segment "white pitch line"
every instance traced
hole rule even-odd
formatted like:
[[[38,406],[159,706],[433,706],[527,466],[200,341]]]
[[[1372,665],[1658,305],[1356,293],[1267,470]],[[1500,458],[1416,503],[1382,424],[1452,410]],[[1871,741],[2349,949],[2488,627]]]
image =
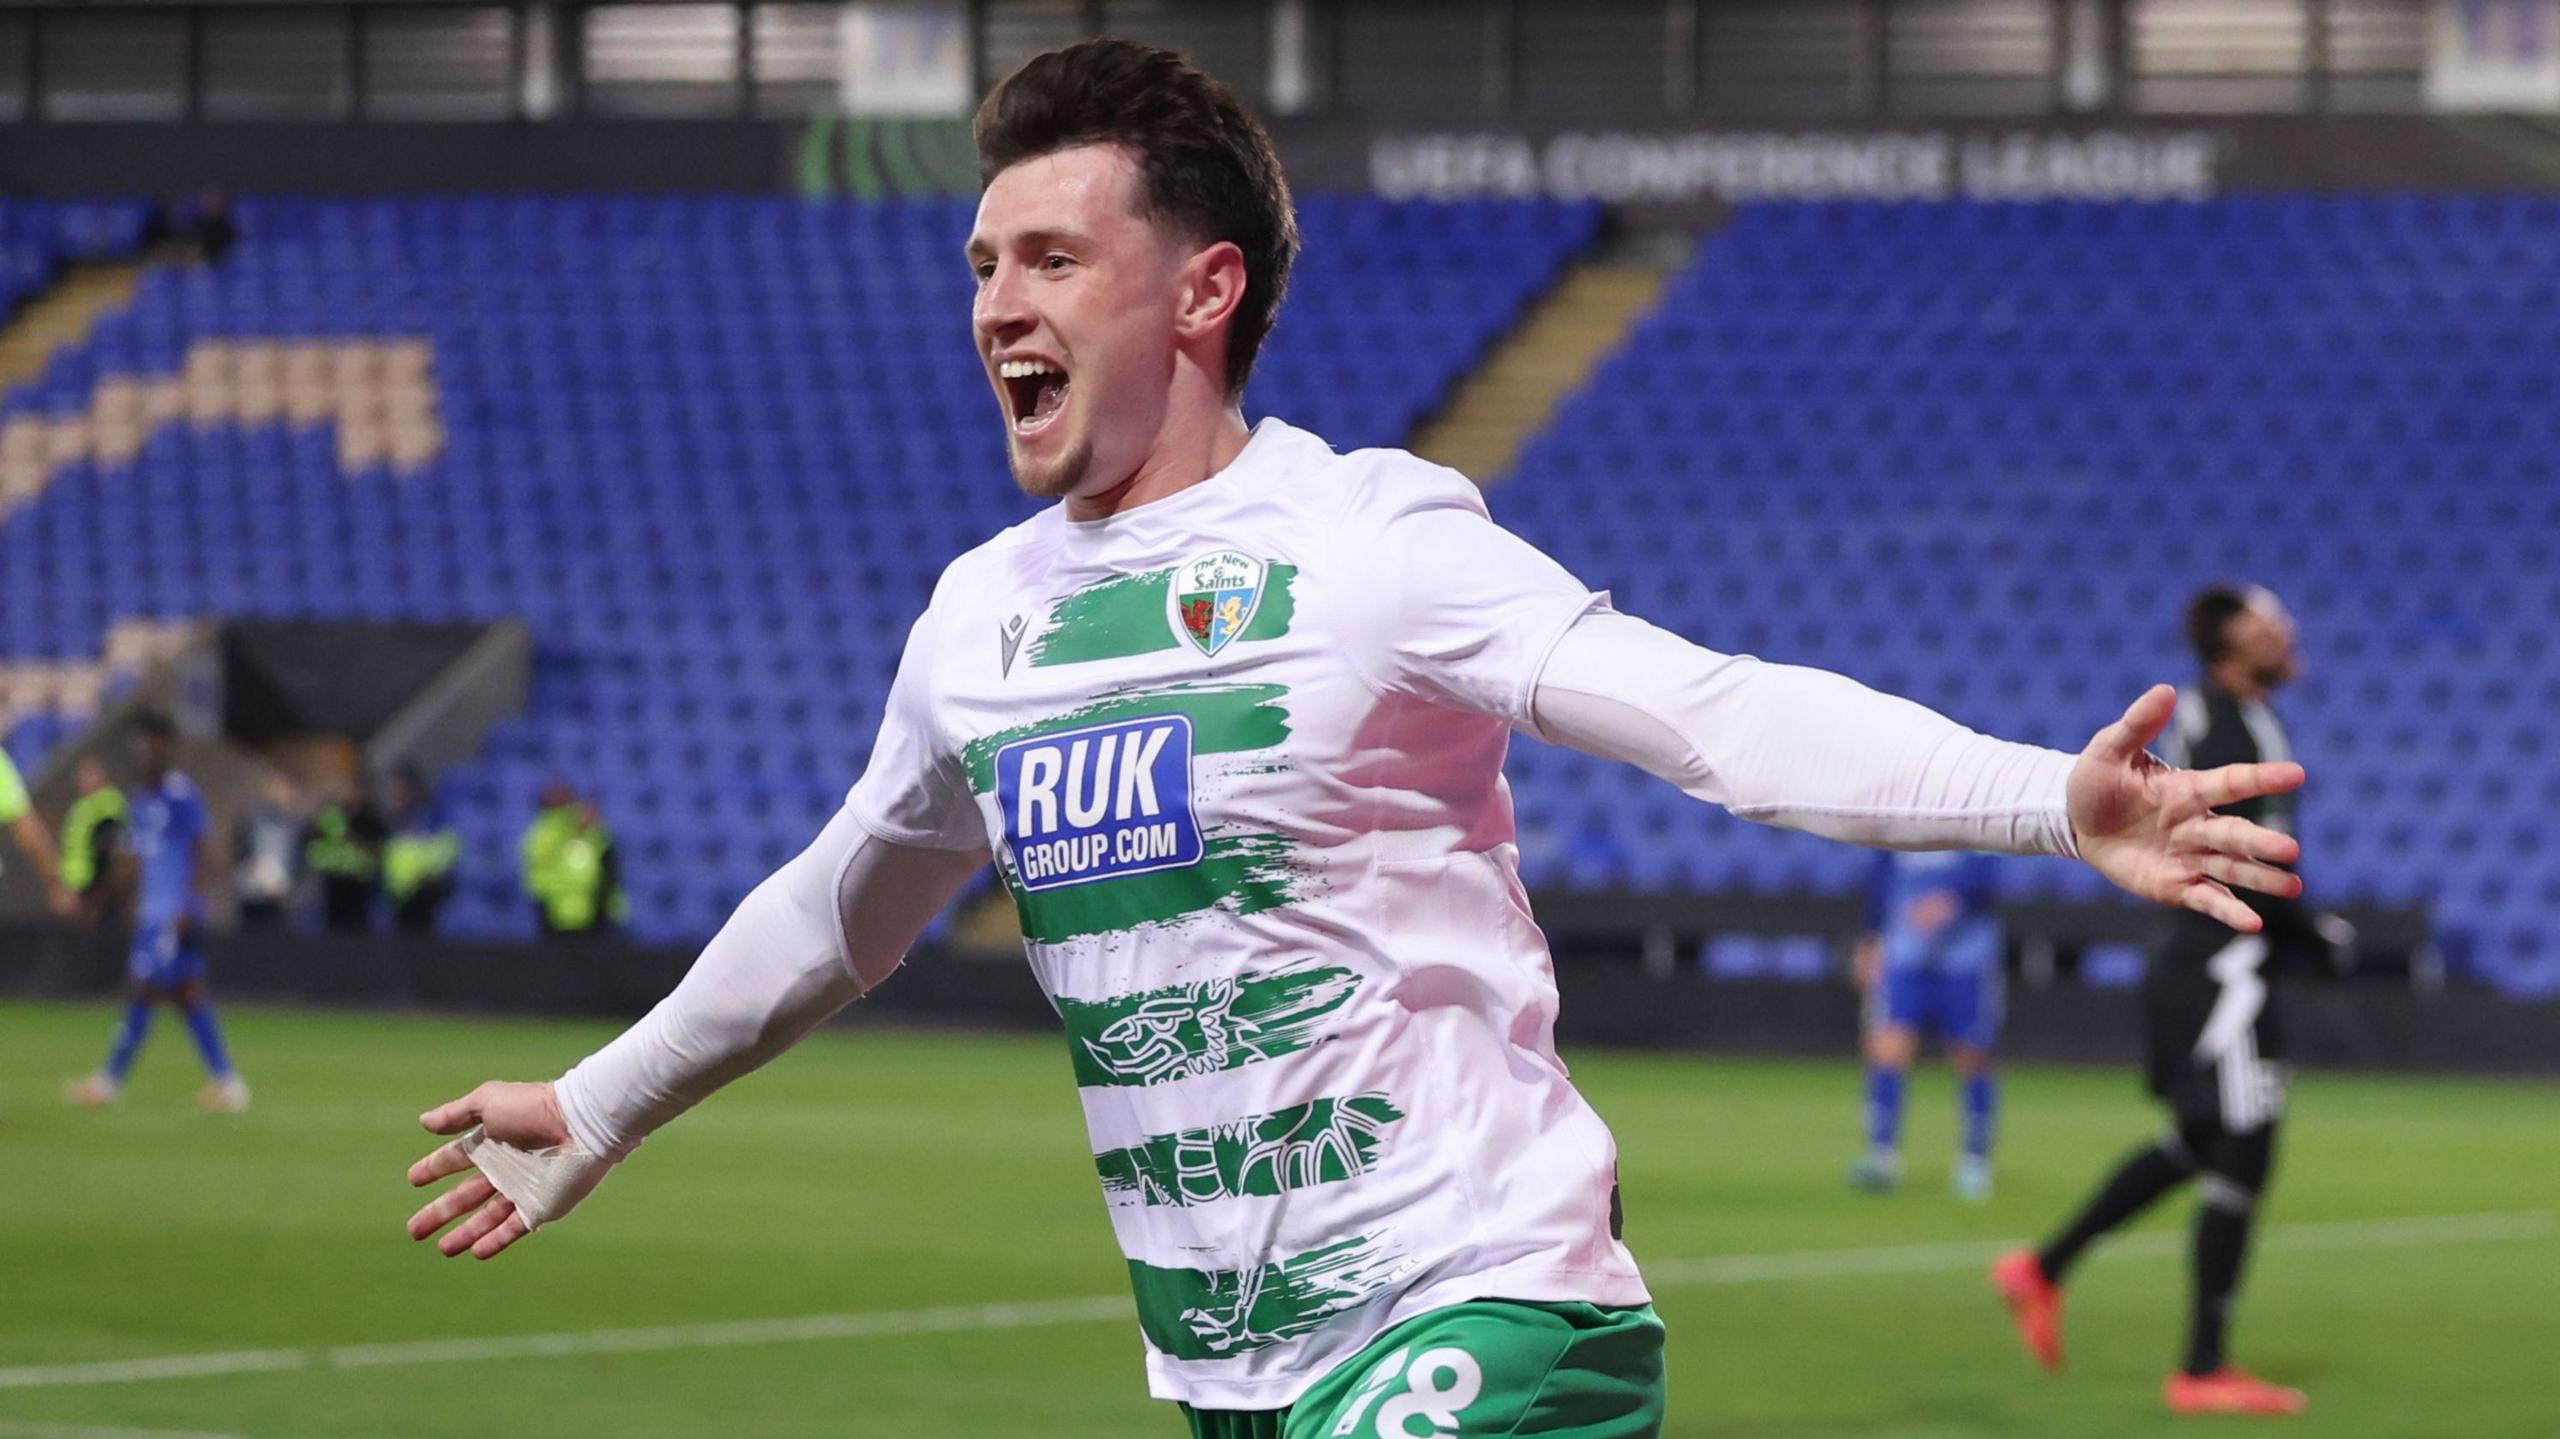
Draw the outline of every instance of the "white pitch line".
[[[1135,1311],[1131,1298],[1111,1296],[991,1305],[860,1312],[700,1324],[300,1349],[246,1351],[0,1369],[0,1390],[80,1386],[255,1373],[671,1351],[852,1338],[967,1332],[1124,1320]],[[1876,1275],[1954,1272],[1985,1264],[2012,1243],[1976,1242],[1711,1257],[1646,1265],[1646,1276],[1654,1287],[1707,1286]],[[2313,1250],[2384,1248],[2536,1238],[2554,1232],[2553,1212],[2538,1210],[2312,1223],[2271,1226],[2264,1239],[2274,1248]],[[2148,1231],[2119,1239],[2092,1254],[2158,1257],[2180,1252],[2187,1241],[2182,1232]],[[119,1439],[104,1430],[63,1439]],[[221,1436],[175,1436],[179,1439],[225,1439]]]
[[[993,1330],[1123,1319],[1135,1312],[1130,1297],[1113,1297],[824,1315],[702,1324],[288,1350],[251,1351],[0,1369],[0,1389],[46,1388],[329,1368],[357,1368],[610,1353],[635,1353],[847,1338]]]
[[[281,1349],[154,1357],[141,1359],[26,1367],[0,1370],[0,1389],[43,1387],[66,1384],[101,1384],[288,1371],[310,1367],[310,1351]]]
[[[325,1366],[345,1368],[605,1353],[631,1353],[879,1336],[982,1331],[1123,1319],[1135,1313],[1132,1299],[1113,1297],[895,1311],[873,1311],[802,1317],[508,1337],[334,1347],[322,1352]]]
[[[97,1424],[19,1424],[9,1419],[0,1419],[0,1439],[249,1439],[245,1434],[202,1434],[194,1429],[125,1429]]]

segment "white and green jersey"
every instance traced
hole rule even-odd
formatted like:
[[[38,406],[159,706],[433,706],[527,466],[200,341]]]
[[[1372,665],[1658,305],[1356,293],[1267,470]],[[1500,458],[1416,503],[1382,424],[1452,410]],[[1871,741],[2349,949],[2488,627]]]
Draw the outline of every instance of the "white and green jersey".
[[[1017,906],[1032,967],[1063,1018],[1105,1201],[1133,1279],[1154,1394],[1210,1408],[1277,1408],[1395,1321],[1476,1297],[1639,1305],[1647,1291],[1612,1227],[1617,1164],[1610,1132],[1571,1086],[1551,1040],[1557,1000],[1550,959],[1520,887],[1503,759],[1549,647],[1604,599],[1488,519],[1478,490],[1459,475],[1393,450],[1337,455],[1315,436],[1266,420],[1234,463],[1202,484],[1099,522],[1071,522],[1055,507],[953,562],[912,635],[851,817],[885,840],[954,849],[989,846]]]

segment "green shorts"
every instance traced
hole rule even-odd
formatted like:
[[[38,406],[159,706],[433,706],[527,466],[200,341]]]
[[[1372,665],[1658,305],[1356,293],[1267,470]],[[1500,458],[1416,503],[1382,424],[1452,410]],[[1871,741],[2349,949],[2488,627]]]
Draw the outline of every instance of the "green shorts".
[[[1559,1439],[1651,1439],[1659,1433],[1665,1408],[1664,1329],[1652,1308],[1604,1308],[1585,1303],[1475,1301],[1433,1311],[1394,1327],[1326,1375],[1288,1409],[1273,1411],[1202,1411],[1182,1406],[1194,1439],[1471,1439],[1475,1436],[1555,1436]]]

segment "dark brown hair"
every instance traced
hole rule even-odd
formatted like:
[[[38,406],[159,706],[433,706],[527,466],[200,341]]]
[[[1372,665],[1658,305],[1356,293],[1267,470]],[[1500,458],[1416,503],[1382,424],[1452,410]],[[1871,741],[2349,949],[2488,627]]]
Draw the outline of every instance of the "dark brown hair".
[[[2209,665],[2220,660],[2230,649],[2227,631],[2230,622],[2249,607],[2248,594],[2237,585],[2219,584],[2202,589],[2190,600],[2185,619],[2186,638],[2200,660]]]
[[[1124,145],[1140,155],[1146,216],[1203,243],[1231,241],[1242,251],[1247,281],[1228,334],[1226,387],[1230,399],[1239,396],[1280,305],[1300,242],[1289,189],[1268,135],[1229,88],[1174,52],[1103,38],[1037,56],[999,84],[982,103],[972,124],[983,184],[1020,162],[1085,145]]]

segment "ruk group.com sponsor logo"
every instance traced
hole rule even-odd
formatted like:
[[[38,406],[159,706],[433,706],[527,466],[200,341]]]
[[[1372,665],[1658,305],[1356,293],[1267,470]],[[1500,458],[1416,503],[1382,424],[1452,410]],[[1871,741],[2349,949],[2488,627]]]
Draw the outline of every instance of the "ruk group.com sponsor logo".
[[[1191,866],[1203,859],[1204,846],[1192,802],[1193,721],[1187,714],[1173,713],[1026,737],[1003,746],[995,755],[996,787],[1016,882],[1023,891],[1034,892]]]

